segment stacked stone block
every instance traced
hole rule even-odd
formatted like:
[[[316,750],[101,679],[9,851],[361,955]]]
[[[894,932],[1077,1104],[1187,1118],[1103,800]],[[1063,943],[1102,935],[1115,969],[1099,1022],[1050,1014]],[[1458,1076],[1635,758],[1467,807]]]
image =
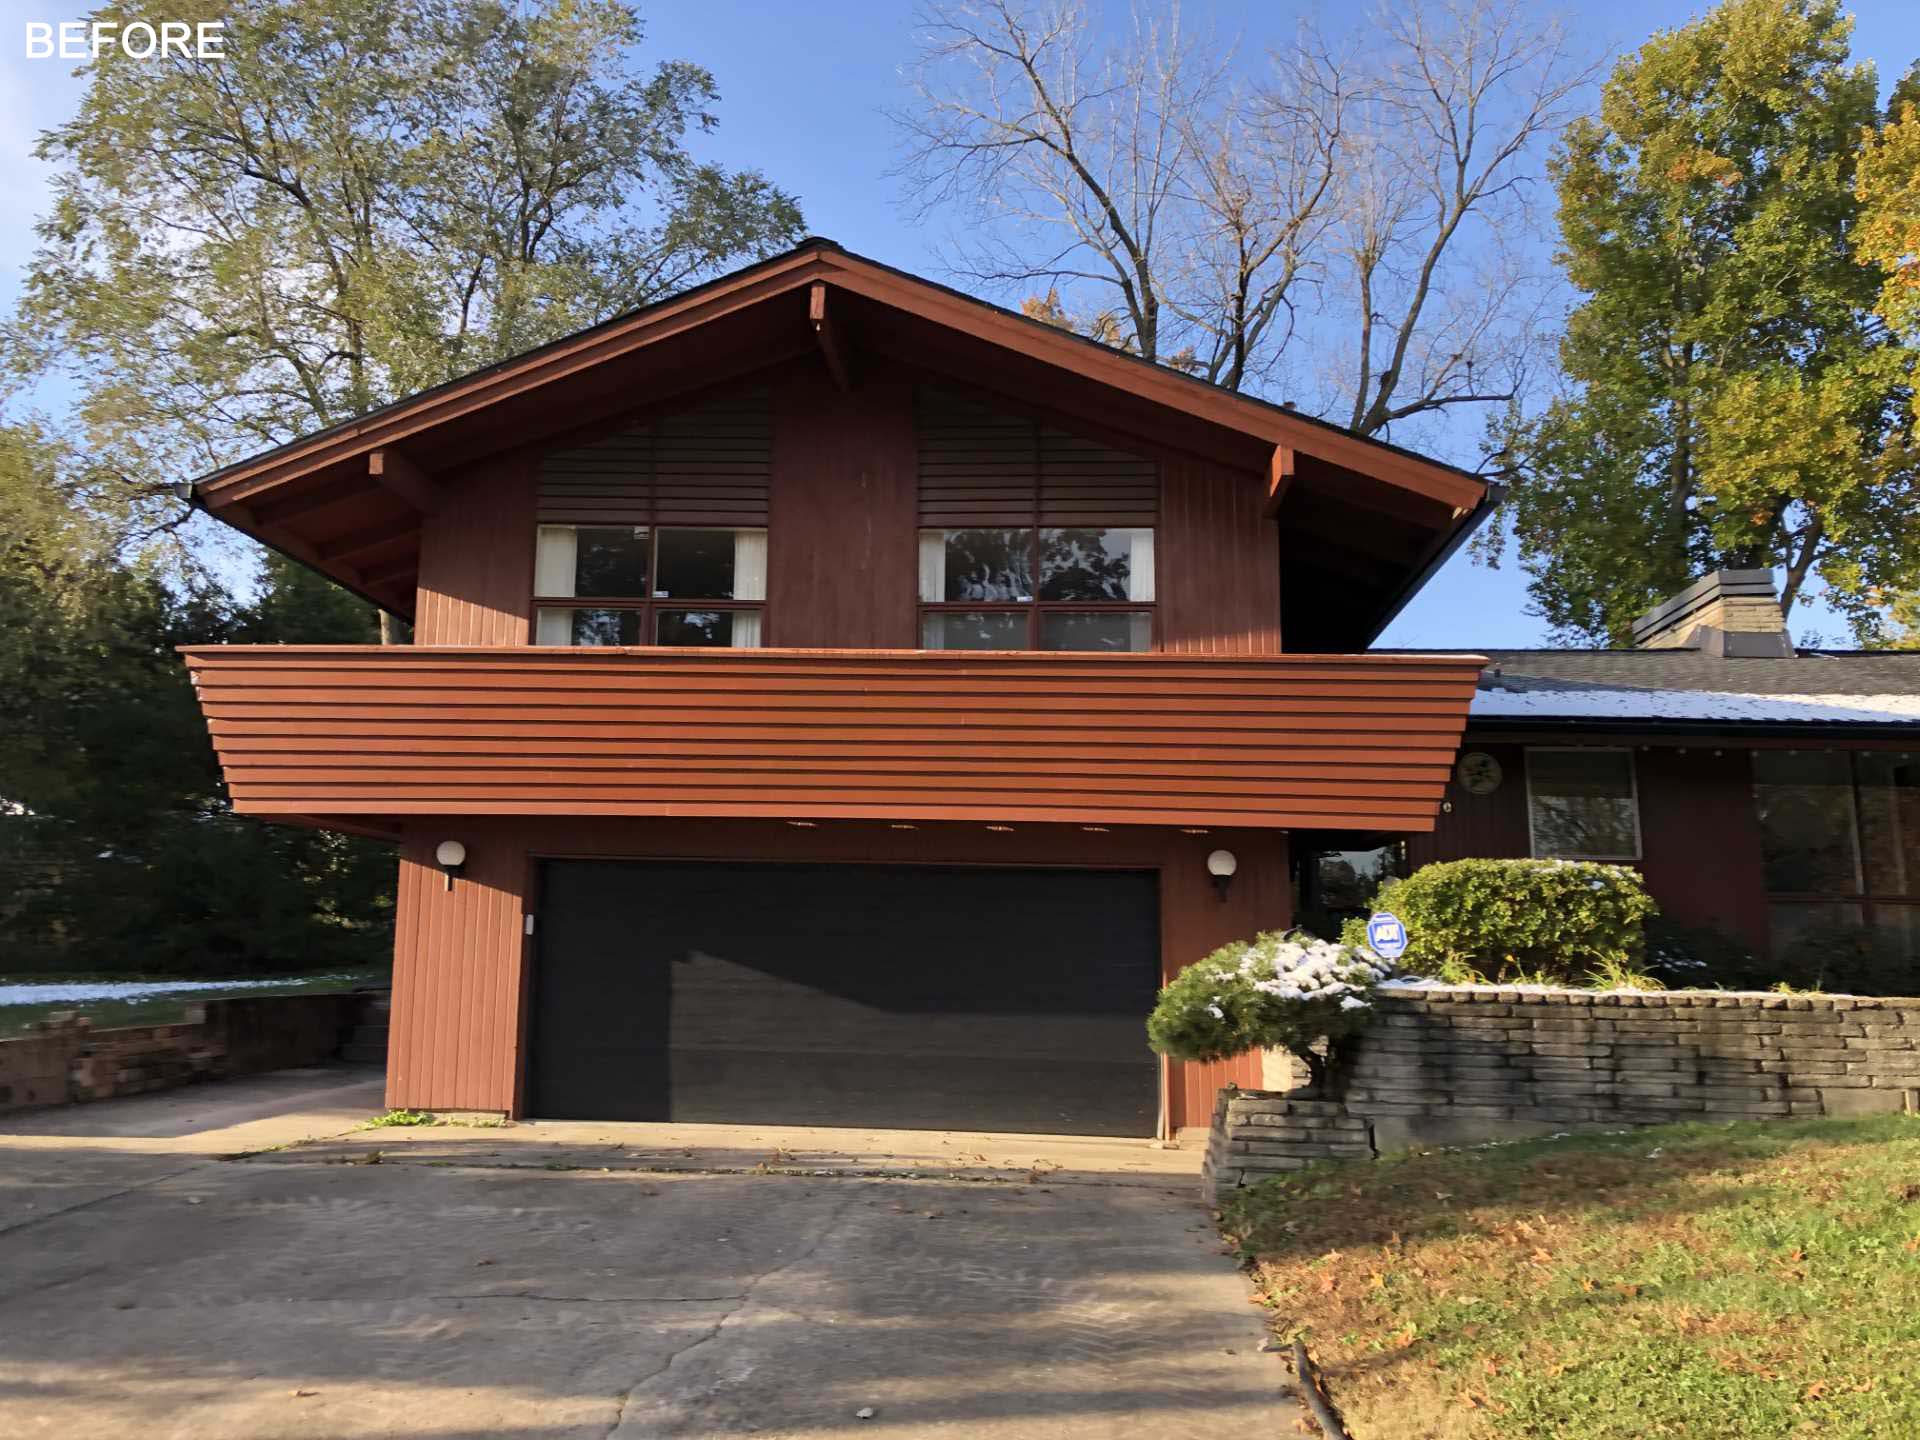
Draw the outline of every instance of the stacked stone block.
[[[1339,1098],[1292,1099],[1300,1092],[1229,1092],[1216,1112],[1209,1153],[1208,1195],[1321,1158],[1351,1155],[1358,1136],[1366,1154],[1420,1146],[1522,1138],[1556,1131],[1702,1120],[1758,1119],[1920,1110],[1920,999],[1675,992],[1630,994],[1463,987],[1387,993],[1376,998],[1374,1024],[1343,1053]],[[1260,1125],[1298,1126],[1261,1105],[1311,1105],[1322,1119],[1348,1122],[1309,1131],[1283,1149],[1257,1143]]]
[[[1263,1178],[1301,1168],[1317,1160],[1372,1157],[1375,1153],[1367,1122],[1336,1101],[1315,1098],[1309,1094],[1225,1089],[1218,1094],[1203,1170],[1203,1185],[1209,1198]]]

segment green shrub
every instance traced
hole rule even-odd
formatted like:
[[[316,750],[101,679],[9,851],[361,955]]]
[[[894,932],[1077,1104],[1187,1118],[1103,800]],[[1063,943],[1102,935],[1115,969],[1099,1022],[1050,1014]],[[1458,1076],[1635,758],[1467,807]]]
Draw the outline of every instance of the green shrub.
[[[1453,983],[1522,983],[1659,987],[1645,972],[1643,923],[1658,910],[1631,867],[1576,861],[1469,859],[1429,864],[1405,879],[1388,882],[1375,897],[1374,908],[1393,912],[1407,925],[1408,948],[1397,964],[1405,971]],[[1353,920],[1342,931],[1347,944],[1365,944],[1365,921]]]
[[[1368,996],[1374,985],[1392,973],[1391,967],[1365,949],[1322,940],[1302,931],[1261,933],[1251,942],[1232,942],[1184,970],[1162,990],[1147,1023],[1150,1046],[1159,1053],[1183,1060],[1212,1061],[1258,1049],[1286,1049],[1304,1062],[1315,1085],[1325,1081],[1329,1059],[1314,1050],[1315,1041],[1328,1040],[1329,1050],[1364,1026],[1371,1013]]]

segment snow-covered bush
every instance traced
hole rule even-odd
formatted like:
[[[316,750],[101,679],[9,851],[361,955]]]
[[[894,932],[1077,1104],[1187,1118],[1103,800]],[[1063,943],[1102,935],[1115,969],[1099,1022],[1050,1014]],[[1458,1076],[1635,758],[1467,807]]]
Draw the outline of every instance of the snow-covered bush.
[[[1305,1063],[1315,1085],[1326,1079],[1327,1059],[1312,1048],[1323,1038],[1331,1047],[1363,1027],[1370,1015],[1369,995],[1374,986],[1392,973],[1392,967],[1364,947],[1323,940],[1303,931],[1261,933],[1252,940],[1225,945],[1182,972],[1162,990],[1147,1025],[1150,1044],[1157,1052],[1183,1060],[1211,1061],[1257,1049],[1286,1049]]]
[[[1633,867],[1593,862],[1540,859],[1469,859],[1428,864],[1407,878],[1391,881],[1376,894],[1373,907],[1395,913],[1407,925],[1408,947],[1398,962],[1402,970],[1456,984],[1534,982],[1571,985],[1616,985],[1645,971],[1643,923],[1658,911]],[[1350,921],[1341,936],[1349,944],[1364,938],[1365,921]]]

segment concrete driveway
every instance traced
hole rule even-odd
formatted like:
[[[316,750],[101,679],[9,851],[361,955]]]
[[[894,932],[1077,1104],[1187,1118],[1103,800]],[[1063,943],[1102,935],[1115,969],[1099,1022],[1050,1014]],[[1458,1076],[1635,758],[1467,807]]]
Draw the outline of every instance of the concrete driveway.
[[[348,1131],[379,1106],[377,1089],[355,1072],[300,1073],[0,1122],[0,1434],[231,1437],[511,1436],[1191,1436],[1290,1431],[1295,1415],[1277,1357],[1259,1353],[1260,1317],[1195,1200],[1197,1157],[1134,1141],[605,1125]],[[216,1157],[330,1135],[238,1160]]]

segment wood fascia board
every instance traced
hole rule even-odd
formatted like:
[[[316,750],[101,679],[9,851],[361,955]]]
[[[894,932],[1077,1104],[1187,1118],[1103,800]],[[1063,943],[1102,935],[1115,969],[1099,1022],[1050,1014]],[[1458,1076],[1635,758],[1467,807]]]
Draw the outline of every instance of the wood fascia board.
[[[668,301],[627,322],[557,345],[520,361],[506,360],[499,368],[357,422],[334,429],[201,482],[198,488],[210,509],[245,500],[294,478],[398,442],[512,396],[549,385],[644,346],[685,332],[801,286],[827,271],[821,252],[808,252],[784,266],[732,287],[703,291],[680,302]]]
[[[826,283],[816,280],[809,288],[809,316],[822,359],[837,389],[845,394],[854,388],[847,356],[841,335],[828,311]]]
[[[1046,328],[862,264],[852,257],[838,254],[826,257],[833,269],[828,282],[951,328],[1093,378],[1140,399],[1190,413],[1220,426],[1309,453],[1456,507],[1476,504],[1484,492],[1483,482],[1347,434],[1302,420],[1226,391],[1216,391],[1178,373],[1117,354],[1106,354],[1078,337],[1050,333]]]
[[[370,452],[367,458],[367,473],[384,488],[402,500],[423,516],[430,515],[438,511],[445,499],[445,490],[399,449],[386,447]]]

